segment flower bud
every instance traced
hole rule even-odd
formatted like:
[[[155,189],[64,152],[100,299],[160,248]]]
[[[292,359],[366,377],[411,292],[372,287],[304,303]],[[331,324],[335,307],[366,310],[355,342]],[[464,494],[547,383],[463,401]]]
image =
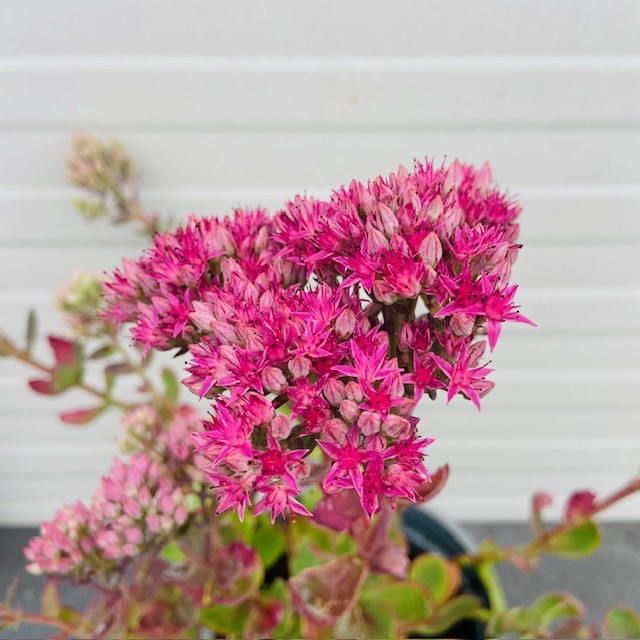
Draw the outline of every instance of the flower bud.
[[[381,421],[379,414],[371,411],[364,411],[360,416],[357,423],[363,435],[370,436],[379,433]]]
[[[343,382],[336,378],[329,378],[325,384],[323,389],[324,395],[327,400],[332,406],[339,407],[341,402],[346,399],[346,387]]]
[[[412,429],[411,425],[407,419],[394,414],[390,414],[382,425],[382,432],[386,435],[395,440],[403,440],[409,438],[412,434],[413,429]]]
[[[385,280],[376,280],[373,284],[372,291],[376,300],[383,304],[388,305],[394,304],[398,299],[398,294],[393,289],[391,285]]]
[[[256,393],[251,393],[248,398],[245,409],[247,414],[255,423],[255,424],[262,425],[269,423],[272,419],[274,415],[274,408],[270,400],[264,396]]]
[[[335,322],[335,330],[338,336],[343,339],[349,338],[354,332],[356,324],[356,316],[352,309],[345,309],[340,313]]]
[[[428,205],[425,212],[427,217],[434,221],[438,219],[443,213],[443,202],[441,197],[438,194]]]
[[[346,393],[346,398],[358,404],[362,402],[364,397],[363,392],[361,386],[358,382],[354,381],[348,381],[345,387]]]
[[[413,339],[413,329],[409,324],[405,322],[402,326],[399,334],[398,341],[398,346],[399,350],[403,352],[407,352],[411,350],[411,346]]]
[[[295,378],[300,378],[308,376],[311,370],[311,363],[306,357],[302,356],[297,356],[288,362],[288,366],[289,370]]]
[[[261,309],[266,310],[272,308],[274,303],[274,295],[270,290],[266,290],[260,297],[259,304]]]
[[[390,246],[389,242],[385,235],[378,229],[376,229],[368,220],[366,227],[366,238],[368,251],[374,255],[383,250],[389,250]]]
[[[282,371],[275,367],[269,366],[264,369],[261,375],[262,382],[265,389],[269,392],[277,394],[282,393],[287,386],[287,381]]]
[[[336,418],[325,421],[322,425],[322,437],[327,440],[338,444],[342,444],[345,442],[348,430],[347,425],[342,421]]]
[[[379,434],[374,434],[374,435],[367,437],[365,441],[366,448],[371,451],[375,451],[381,453],[386,449],[386,443],[384,437]]]
[[[390,238],[394,237],[398,232],[399,225],[395,214],[388,206],[382,203],[378,203],[379,217],[385,235]]]
[[[360,412],[356,403],[348,399],[346,399],[341,402],[339,410],[341,415],[347,420],[351,422],[356,420],[359,416]]]
[[[279,414],[271,421],[269,429],[274,438],[281,440],[288,438],[292,430],[292,426],[290,418],[284,414]]]
[[[435,267],[440,261],[442,259],[443,251],[441,242],[436,233],[432,232],[425,237],[420,245],[418,252],[421,258],[432,267]]]
[[[454,313],[450,321],[450,326],[454,334],[459,337],[472,335],[471,334],[475,325],[475,318],[469,314],[463,313]]]

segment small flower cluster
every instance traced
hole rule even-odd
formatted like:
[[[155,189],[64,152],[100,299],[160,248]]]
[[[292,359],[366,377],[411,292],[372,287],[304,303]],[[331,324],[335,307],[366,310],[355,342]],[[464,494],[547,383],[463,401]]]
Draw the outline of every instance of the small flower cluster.
[[[233,218],[224,219],[191,217],[185,226],[172,233],[156,234],[153,247],[137,262],[123,261],[123,270],[114,272],[111,280],[105,284],[105,289],[113,304],[104,315],[118,323],[134,322],[133,337],[145,347],[145,354],[151,347],[162,350],[186,346],[195,339],[195,329],[189,318],[195,302],[202,299],[211,288],[224,287],[238,275],[249,281],[256,278],[268,268],[272,257],[267,246],[271,221],[262,210],[244,212],[237,210]]]
[[[193,407],[184,405],[178,408],[167,425],[160,415],[152,406],[142,405],[129,410],[124,416],[122,422],[123,435],[119,440],[119,445],[122,452],[126,454],[137,453],[147,453],[152,459],[170,465],[178,464],[183,465],[193,456],[193,447],[190,442],[190,434],[202,430],[202,420],[198,411]]]
[[[57,307],[64,315],[72,334],[79,338],[88,338],[102,335],[106,329],[104,321],[100,317],[102,297],[102,288],[101,281],[93,274],[86,271],[78,270],[73,273],[70,281],[58,291],[56,298]]]
[[[89,507],[79,502],[57,512],[51,521],[42,523],[40,536],[31,539],[24,553],[31,562],[28,568],[31,572],[72,576],[83,580],[96,573],[107,573],[128,558],[134,557],[152,545],[161,537],[174,531],[184,524],[188,518],[187,495],[171,481],[171,477],[161,465],[144,454],[135,454],[127,463],[116,458],[108,476],[104,477]]]
[[[421,460],[431,440],[418,438],[413,410],[423,394],[446,388],[449,399],[460,393],[477,405],[494,384],[485,378],[491,370],[479,363],[487,343],[475,339],[485,332],[493,350],[504,321],[528,322],[513,305],[516,288],[508,283],[518,249],[517,204],[493,187],[489,168],[477,171],[456,161],[449,168],[419,163],[412,174],[404,169],[364,185],[354,181],[325,201],[297,197],[271,220],[263,211],[236,211],[232,219],[192,219],[175,233],[156,236],[154,247],[136,263],[129,262],[104,285],[109,301],[108,316],[119,323],[133,322],[132,337],[149,348],[189,350],[187,388],[214,403],[204,431],[193,435],[197,450],[207,462],[203,467],[219,498],[219,510],[234,508],[242,516],[255,497],[254,513],[270,510],[273,518],[286,513],[309,513],[297,498],[304,483],[309,481],[311,452],[321,452],[325,466],[321,486],[327,494],[354,488],[366,513],[374,514],[382,496],[418,500],[416,489],[430,477]]]

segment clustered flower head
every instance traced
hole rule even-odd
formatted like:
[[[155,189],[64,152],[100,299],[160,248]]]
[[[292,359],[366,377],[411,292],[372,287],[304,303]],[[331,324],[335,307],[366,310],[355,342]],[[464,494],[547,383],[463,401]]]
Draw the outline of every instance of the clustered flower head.
[[[164,420],[156,409],[148,405],[142,405],[131,409],[124,415],[122,422],[123,433],[119,441],[120,450],[125,454],[138,453],[145,453],[152,459],[170,465],[178,464],[183,466],[193,457],[193,446],[190,440],[190,434],[201,430],[202,420],[199,412],[193,407],[185,405],[177,408],[170,421]]]
[[[374,514],[381,498],[418,500],[417,488],[430,478],[422,460],[430,439],[418,437],[414,408],[425,392],[433,398],[439,389],[446,390],[449,399],[460,393],[477,405],[494,384],[485,378],[491,370],[481,363],[487,342],[477,338],[487,334],[490,350],[495,347],[503,321],[529,322],[514,306],[515,287],[508,283],[518,251],[518,204],[495,188],[487,165],[478,171],[456,161],[446,168],[426,162],[365,184],[356,181],[334,192],[328,201],[297,197],[272,219],[263,211],[238,211],[224,220],[192,218],[177,232],[155,236],[154,246],[137,262],[127,262],[105,285],[109,317],[119,323],[133,323],[132,336],[146,348],[188,350],[186,387],[213,402],[204,430],[192,436],[205,462],[203,468],[218,497],[218,510],[235,509],[241,517],[250,505],[256,514],[270,509],[272,518],[289,513],[309,514],[298,498],[314,464],[320,466],[323,490],[328,494],[354,488],[366,513]]]
[[[57,307],[64,315],[72,334],[79,338],[85,338],[99,336],[105,332],[106,327],[104,321],[100,316],[102,297],[102,287],[100,279],[90,272],[78,270],[72,274],[71,280],[58,291],[56,298]]]
[[[41,523],[41,535],[31,539],[24,553],[31,562],[28,568],[30,572],[63,575],[84,579],[96,573],[107,573],[128,558],[134,557],[156,543],[160,538],[173,532],[185,523],[188,517],[188,494],[171,481],[171,476],[161,464],[144,454],[135,454],[126,462],[116,458],[108,475],[104,477],[89,507],[79,502],[65,507],[56,513],[52,521]]]

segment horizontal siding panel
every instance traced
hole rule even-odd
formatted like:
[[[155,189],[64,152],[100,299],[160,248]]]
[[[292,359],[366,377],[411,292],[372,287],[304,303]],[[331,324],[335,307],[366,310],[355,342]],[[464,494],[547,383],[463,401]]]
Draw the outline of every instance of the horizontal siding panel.
[[[627,243],[640,241],[640,188],[585,188],[579,189],[525,189],[517,196],[524,210],[520,220],[522,241],[526,244],[533,243]],[[54,243],[60,245],[80,244],[125,246],[131,244],[142,247],[142,240],[135,238],[131,227],[88,222],[73,211],[72,200],[79,195],[79,191],[61,189],[20,191],[8,189],[0,192],[0,220],[11,220],[11,224],[4,226],[0,241],[1,245]],[[183,191],[175,190],[145,189],[142,198],[147,209],[171,216],[178,222],[189,214],[206,215],[225,215],[236,207],[265,207],[274,212],[281,208],[283,203],[297,193],[304,192],[305,188],[292,186],[278,191],[245,189],[237,191],[230,191],[210,189]],[[308,188],[306,192],[317,197],[328,197],[330,188]],[[612,224],[612,212],[615,212],[615,224]]]
[[[274,0],[266,4],[232,0],[188,0],[177,5],[169,0],[113,0],[107,4],[58,0],[55,4],[29,0],[0,5],[0,56],[217,56],[240,57],[256,54],[287,57],[314,56],[330,58],[365,54],[378,57],[409,56],[421,57],[482,55],[501,56],[532,55],[628,55],[640,53],[637,31],[640,16],[634,0],[604,3],[598,0],[572,0],[559,3],[553,0],[542,0],[532,3],[521,0],[486,0],[481,3],[458,0],[436,3],[413,0],[394,3],[392,11],[385,0],[359,0],[345,3],[340,0],[326,0],[320,4],[302,3],[292,0]]]
[[[351,129],[388,129],[457,127],[578,125],[595,124],[636,125],[640,123],[640,59],[637,66],[563,64],[560,60],[533,68],[519,65],[517,60],[505,68],[473,63],[467,67],[435,61],[375,62],[345,61],[325,68],[326,62],[285,61],[267,65],[260,59],[245,61],[241,66],[227,59],[207,64],[185,63],[176,68],[164,61],[124,65],[116,61],[67,65],[44,61],[40,67],[0,61],[0,85],[3,89],[3,99],[0,103],[0,127],[123,127],[157,128],[165,131],[175,128],[276,128],[291,129],[347,127]],[[469,110],[468,97],[474,95],[474,108]]]
[[[539,131],[469,131],[427,132],[423,131],[375,132],[328,131],[322,132],[142,132],[130,131],[120,136],[144,170],[141,188],[154,187],[189,189],[214,188],[241,190],[246,188],[283,190],[293,185],[308,188],[323,186],[335,187],[354,178],[364,179],[394,170],[401,164],[411,165],[414,158],[432,157],[436,159],[458,157],[466,162],[481,163],[490,159],[498,182],[515,192],[528,187],[573,187],[602,185],[610,188],[638,185],[638,178],[635,160],[640,156],[640,130],[593,129],[586,131],[543,130]],[[0,189],[59,188],[65,181],[64,157],[68,149],[70,136],[79,126],[57,131],[0,131]],[[123,134],[115,128],[99,132],[105,135]]]
[[[632,289],[638,286],[637,275],[640,271],[640,251],[634,245],[621,245],[613,251],[607,246],[573,246],[528,246],[521,253],[514,271],[514,280],[521,284],[523,291],[539,289],[564,289],[583,290],[606,289],[613,285],[619,289]],[[4,247],[0,254],[0,291],[33,292],[53,289],[65,282],[70,272],[79,266],[97,273],[120,265],[122,257],[135,257],[140,253],[133,248],[120,249],[111,247],[43,247]]]

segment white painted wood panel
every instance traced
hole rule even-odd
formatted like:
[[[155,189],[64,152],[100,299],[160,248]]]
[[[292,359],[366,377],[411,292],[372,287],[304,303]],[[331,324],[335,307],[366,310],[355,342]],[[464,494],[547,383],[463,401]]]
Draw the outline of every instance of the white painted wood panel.
[[[520,221],[523,238],[527,245],[546,243],[601,243],[634,242],[640,240],[640,189],[632,186],[595,186],[585,185],[572,188],[561,187],[548,189],[532,187],[519,189],[517,195],[526,213]],[[3,228],[0,245],[29,245],[55,242],[56,246],[109,244],[120,247],[136,244],[128,228],[91,223],[73,214],[72,199],[78,194],[68,189],[21,190],[4,188],[0,190],[0,220],[11,220],[11,224]],[[263,206],[274,212],[293,194],[303,191],[318,197],[326,197],[331,189],[292,184],[279,190],[257,190],[248,187],[240,190],[214,189],[145,189],[143,195],[144,205],[150,210],[169,214],[179,221],[191,212],[201,215],[224,215],[235,207],[252,207]]]
[[[640,461],[640,283],[640,38],[640,5],[634,0],[576,0],[398,1],[375,0],[249,3],[242,0],[187,0],[178,6],[169,0],[56,1],[6,0],[0,3],[0,327],[19,337],[28,308],[37,308],[45,325],[62,328],[51,307],[50,295],[72,268],[111,269],[123,255],[135,256],[143,245],[122,229],[86,223],[72,212],[63,162],[71,134],[83,129],[119,136],[141,164],[143,197],[149,208],[183,217],[189,212],[220,215],[237,205],[278,207],[285,199],[301,191],[324,197],[341,182],[388,172],[419,157],[456,157],[476,164],[490,159],[498,182],[521,196],[523,250],[514,273],[523,309],[540,327],[509,327],[492,358],[497,386],[478,414],[468,402],[424,402],[419,409],[423,432],[437,438],[428,463],[452,462],[453,477],[439,504],[456,517],[480,520],[525,518],[531,491],[546,489],[563,498],[573,487],[610,491],[638,469]],[[117,412],[109,412],[90,428],[67,428],[55,418],[62,410],[92,404],[75,391],[56,398],[35,397],[26,387],[27,370],[0,359],[0,523],[29,523],[51,515],[60,502],[89,497],[114,452],[119,429]],[[639,518],[640,499],[612,512],[614,518]]]
[[[490,158],[497,181],[514,192],[533,187],[554,188],[603,186],[609,188],[638,187],[636,159],[640,156],[640,130],[594,127],[584,131],[544,129],[539,131],[479,130],[378,132],[374,131],[355,132],[330,129],[321,132],[288,130],[215,132],[194,130],[177,132],[99,129],[103,136],[119,135],[144,168],[142,187],[193,189],[216,188],[235,191],[247,188],[282,191],[294,185],[302,189],[328,189],[356,177],[362,179],[396,170],[400,164],[412,165],[414,159],[456,157],[470,163],[482,163]],[[0,188],[20,189],[58,188],[64,185],[65,171],[64,158],[69,146],[69,136],[79,128],[69,127],[54,131],[47,129],[8,130],[0,128]]]
[[[6,126],[22,127],[35,126],[91,128],[109,126],[163,130],[182,129],[190,130],[243,128],[252,130],[342,127],[359,130],[387,130],[543,126],[547,125],[572,127],[616,122],[617,126],[638,124],[640,120],[640,61],[590,61],[450,60],[360,60],[268,60],[252,58],[240,61],[227,59],[177,61],[164,59],[123,61],[32,60],[0,61],[0,85],[5,99],[0,103],[0,121]],[[469,109],[469,96],[473,96],[474,109]]]
[[[0,3],[0,55],[13,57],[36,56],[109,57],[131,56],[148,57],[243,57],[254,54],[292,58],[305,55],[325,59],[364,55],[382,59],[406,56],[421,58],[483,55],[502,58],[518,56],[621,56],[640,53],[637,31],[639,9],[635,0],[538,0],[534,3],[526,0],[449,0],[445,2],[406,0],[390,3],[383,0],[326,0],[321,3],[285,0],[258,3],[247,0],[183,0],[177,9],[173,0],[112,0],[107,4],[97,0],[59,0],[45,4],[36,0],[23,0]]]

